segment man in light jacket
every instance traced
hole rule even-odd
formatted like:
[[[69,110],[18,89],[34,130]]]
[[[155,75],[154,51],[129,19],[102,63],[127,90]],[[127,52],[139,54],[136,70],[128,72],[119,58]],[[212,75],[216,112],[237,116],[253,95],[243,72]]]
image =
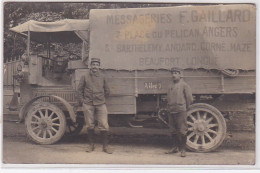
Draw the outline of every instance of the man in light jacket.
[[[109,95],[109,89],[105,78],[100,72],[100,58],[92,58],[91,60],[90,69],[89,73],[84,74],[81,78],[78,87],[78,92],[79,100],[82,105],[84,116],[85,122],[87,126],[88,132],[89,145],[88,146],[86,152],[91,152],[95,150],[94,141],[94,137],[95,119],[98,123],[98,128],[101,132],[103,143],[103,151],[109,154],[113,153],[112,149],[108,145],[108,133],[109,129],[108,120],[108,115],[107,108],[105,102],[105,97]]]

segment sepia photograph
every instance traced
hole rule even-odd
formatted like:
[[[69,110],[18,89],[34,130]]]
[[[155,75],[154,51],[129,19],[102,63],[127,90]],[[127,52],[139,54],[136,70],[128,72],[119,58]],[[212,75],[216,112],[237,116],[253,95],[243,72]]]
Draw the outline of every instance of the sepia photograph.
[[[171,167],[187,165],[192,166],[218,165],[245,166],[254,168],[256,161],[256,28],[256,3],[195,3],[153,2],[93,2],[5,1],[3,5],[3,63],[2,83],[3,87],[2,104],[2,165],[6,167],[30,165],[77,165],[85,167],[111,166],[115,165],[148,167],[152,165]]]

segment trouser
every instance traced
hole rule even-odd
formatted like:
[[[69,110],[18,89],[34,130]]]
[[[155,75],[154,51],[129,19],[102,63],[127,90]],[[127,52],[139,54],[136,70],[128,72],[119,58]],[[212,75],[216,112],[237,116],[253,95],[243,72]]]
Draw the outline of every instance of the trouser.
[[[97,106],[91,105],[83,104],[83,110],[85,122],[88,130],[88,136],[90,145],[94,146],[94,136],[95,120],[97,120],[98,124],[98,128],[101,132],[101,134],[103,142],[103,150],[106,149],[107,151],[108,141],[108,133],[109,129],[108,120],[108,116],[107,109],[105,104],[99,105],[95,105]]]
[[[187,131],[187,119],[186,121],[187,116],[187,112],[185,111],[177,113],[170,113],[168,116],[169,121],[169,125],[170,131],[173,139],[173,145],[176,145],[179,149],[180,150],[185,149],[186,145],[187,137],[186,135]]]
[[[91,105],[83,104],[83,110],[85,122],[86,123],[87,129],[94,129],[95,127],[95,119],[98,123],[98,126],[97,126],[100,131],[109,131],[108,119],[108,115],[106,106],[105,104],[99,105]]]

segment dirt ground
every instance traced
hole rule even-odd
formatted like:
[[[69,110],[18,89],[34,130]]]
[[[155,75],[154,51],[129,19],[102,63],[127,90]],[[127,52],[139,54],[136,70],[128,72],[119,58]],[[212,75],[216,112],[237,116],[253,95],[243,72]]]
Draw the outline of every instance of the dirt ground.
[[[80,135],[72,137],[64,137],[59,143],[52,145],[39,145],[27,140],[25,133],[24,125],[11,121],[4,121],[3,132],[3,161],[6,166],[13,164],[83,164],[87,167],[96,164],[108,164],[141,165],[160,165],[164,166],[189,165],[253,165],[255,162],[255,156],[254,143],[249,148],[247,143],[245,143],[246,147],[241,142],[237,144],[232,144],[236,140],[225,140],[225,143],[219,148],[213,152],[203,153],[187,152],[187,157],[182,158],[177,154],[168,155],[163,153],[169,149],[169,141],[167,136],[155,135],[133,135],[132,131],[122,128],[115,128],[111,129],[112,133],[111,140],[111,145],[115,150],[113,154],[111,155],[102,152],[102,146],[98,137],[97,139],[96,148],[94,152],[86,154],[85,149],[87,141],[87,137],[84,133]],[[254,139],[252,135],[250,139]]]

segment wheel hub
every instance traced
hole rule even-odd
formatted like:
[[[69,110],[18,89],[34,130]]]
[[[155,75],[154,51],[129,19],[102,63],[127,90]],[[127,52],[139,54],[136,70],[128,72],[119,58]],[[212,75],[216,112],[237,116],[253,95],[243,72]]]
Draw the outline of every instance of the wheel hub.
[[[42,119],[40,125],[41,129],[44,129],[45,130],[50,128],[51,126],[51,122],[47,119]]]
[[[46,128],[47,127],[47,123],[45,121],[41,122],[41,124],[42,128]]]
[[[194,129],[195,133],[200,135],[206,131],[207,127],[207,123],[206,122],[202,120],[199,120],[195,122],[194,125]]]
[[[204,132],[205,128],[202,124],[199,124],[198,127],[198,131],[202,132],[203,130]]]

